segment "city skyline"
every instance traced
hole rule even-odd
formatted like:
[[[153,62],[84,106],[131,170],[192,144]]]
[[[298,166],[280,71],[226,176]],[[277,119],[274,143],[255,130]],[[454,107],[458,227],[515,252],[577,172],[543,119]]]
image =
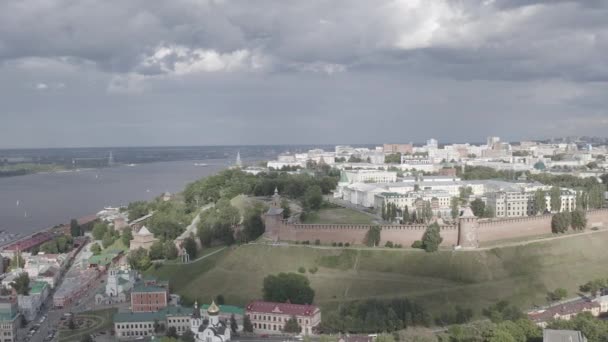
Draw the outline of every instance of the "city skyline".
[[[199,1],[112,3],[55,1],[50,3],[7,1],[0,3],[0,81],[3,102],[0,130],[0,148],[40,147],[320,144],[422,141],[433,136],[449,142],[482,141],[489,135],[497,135],[508,141],[576,135],[603,136],[607,126],[608,65],[603,53],[608,45],[608,4],[600,1],[532,1],[511,0],[336,2],[316,1],[289,5],[278,1],[257,2]]]

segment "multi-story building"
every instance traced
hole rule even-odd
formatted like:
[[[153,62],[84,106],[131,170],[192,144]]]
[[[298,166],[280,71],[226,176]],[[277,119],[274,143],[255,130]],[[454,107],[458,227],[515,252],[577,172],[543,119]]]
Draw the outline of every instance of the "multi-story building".
[[[49,295],[50,287],[46,282],[36,281],[30,284],[30,290],[28,295],[18,295],[18,306],[20,311],[29,322],[34,319],[40,311],[41,306],[45,301]]]
[[[531,216],[537,213],[537,208],[535,192],[525,191],[499,191],[487,193],[487,205],[493,209],[496,217],[512,217]],[[552,208],[551,203],[551,197],[546,191],[545,200],[545,207],[550,212],[563,211],[572,211],[576,209],[576,192],[572,190],[562,189],[560,197],[560,208]]]
[[[280,334],[283,332],[286,322],[295,317],[302,329],[301,334],[308,335],[314,334],[314,330],[321,322],[321,311],[317,306],[311,305],[304,305],[284,303],[279,303],[260,301],[254,301],[247,306],[245,314],[249,317],[254,329],[254,333],[265,334]]]
[[[163,325],[167,329],[174,327],[178,335],[181,335],[192,328],[191,320],[195,309],[191,307],[175,306],[169,306],[156,312],[123,312],[115,314],[113,318],[115,332],[115,336],[120,340],[131,339],[141,336],[153,336],[155,323]],[[237,330],[241,331],[244,314],[244,310],[238,307],[226,305],[220,305],[219,310],[218,319],[229,323],[233,314],[238,325]],[[204,305],[196,310],[200,312],[196,316],[204,321],[210,319],[209,309],[211,305]]]
[[[445,191],[415,191],[403,194],[391,192],[385,192],[375,195],[375,203],[374,207],[378,210],[384,205],[395,204],[398,209],[402,210],[407,206],[409,211],[411,212],[415,210],[421,211],[426,203],[430,203],[433,214],[437,217],[450,217],[451,213],[451,197],[449,193]]]
[[[372,170],[345,170],[341,172],[340,183],[352,184],[353,183],[385,183],[396,182],[397,178],[397,172],[392,171]]]
[[[411,154],[413,151],[413,145],[411,144],[385,144],[384,143],[383,148],[384,153],[393,154],[391,153]]]
[[[13,342],[17,341],[18,319],[20,314],[18,310],[17,299],[13,297],[0,297],[0,342]]]
[[[167,307],[169,294],[167,288],[154,285],[141,284],[137,284],[133,289],[131,293],[131,310],[134,312],[155,312]]]

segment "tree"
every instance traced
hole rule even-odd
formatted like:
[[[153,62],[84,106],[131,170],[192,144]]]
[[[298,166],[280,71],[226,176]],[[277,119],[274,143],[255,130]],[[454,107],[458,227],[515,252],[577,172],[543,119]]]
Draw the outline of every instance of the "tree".
[[[178,250],[173,241],[166,241],[164,245],[164,255],[167,260],[172,260],[177,258],[179,253]]]
[[[57,243],[53,240],[43,243],[40,247],[40,250],[46,254],[54,254],[59,253],[59,251],[57,247]]]
[[[452,197],[451,200],[451,216],[454,220],[458,218],[459,214],[460,201],[459,200],[457,197]]]
[[[10,283],[11,287],[20,295],[27,295],[29,294],[29,290],[30,280],[28,273],[24,272],[23,273],[16,277],[14,281]]]
[[[164,254],[164,246],[162,241],[158,240],[157,240],[150,246],[149,253],[149,258],[152,260],[157,260],[164,259],[165,255]]]
[[[99,244],[98,243],[94,243],[91,247],[90,250],[93,254],[94,255],[98,255],[100,254],[102,250]]]
[[[534,195],[534,199],[535,207],[536,214],[540,214],[544,213],[547,208],[546,201],[546,195],[545,191],[541,189],[537,189]]]
[[[478,199],[473,200],[470,204],[471,209],[476,217],[484,217],[485,211],[485,204],[481,199],[477,198]]]
[[[433,215],[432,209],[430,201],[424,201],[423,212],[422,210],[423,214],[424,221],[428,223],[432,219]]]
[[[253,333],[253,326],[250,319],[249,315],[245,315],[244,317],[243,324],[243,331],[249,333]]]
[[[99,240],[103,239],[104,236],[108,230],[108,225],[102,222],[98,222],[93,226],[92,233],[93,237],[95,240]]]
[[[443,240],[440,234],[440,227],[436,222],[428,226],[422,238],[423,247],[426,252],[434,252],[438,250],[439,246]]]
[[[76,219],[71,219],[70,224],[70,233],[72,237],[80,236],[81,234],[81,228]]]
[[[558,213],[553,215],[551,224],[552,232],[555,233],[563,233],[567,231],[571,224],[571,216],[569,212],[561,212],[563,213]]]
[[[587,220],[585,212],[578,209],[571,213],[571,225],[573,229],[578,230],[584,230],[587,224]]]
[[[595,297],[598,293],[601,290],[606,287],[606,280],[602,279],[596,279],[592,281],[589,281],[583,285],[579,286],[579,290],[584,293],[588,293]]]
[[[102,244],[104,248],[104,249],[109,247],[109,246],[113,244],[114,240],[114,238],[111,232],[109,231],[107,231],[104,235],[103,239],[102,240]]]
[[[132,221],[142,217],[148,214],[148,205],[146,202],[142,201],[138,201],[129,203],[127,208],[128,212],[128,217],[129,221]]]
[[[473,189],[471,187],[467,187],[463,186],[459,188],[459,197],[461,201],[461,203],[468,203],[469,199],[470,195],[471,197],[473,193]]]
[[[284,328],[284,332],[289,333],[300,333],[302,329],[301,328],[295,316],[292,316],[285,324]]]
[[[490,206],[486,206],[483,217],[488,218],[494,218],[495,216],[495,212],[494,208]]]
[[[282,198],[281,201],[281,207],[283,210],[283,218],[286,219],[290,217],[291,215],[291,208],[289,202],[286,198]]]
[[[186,342],[195,342],[195,338],[194,335],[190,329],[186,329],[186,330],[182,335],[180,339],[181,341]]]
[[[238,325],[234,314],[232,314],[230,318],[230,326],[232,334],[233,335],[235,335],[237,333],[238,329]]]
[[[553,186],[550,191],[550,199],[551,211],[554,212],[560,212],[561,210],[561,189],[557,186]]]
[[[384,221],[387,221],[388,217],[387,211],[387,207],[384,201],[382,202],[381,211],[381,216]]]
[[[245,236],[246,241],[251,241],[255,240],[265,233],[265,224],[260,215],[260,213],[256,212],[248,213],[243,223],[244,229],[243,227],[243,232]]]
[[[183,247],[188,254],[191,260],[195,258],[197,254],[197,246],[196,242],[193,237],[189,237],[184,240]]]
[[[407,224],[410,223],[410,215],[408,206],[406,205],[404,208],[402,216],[403,220],[403,224]]]
[[[76,329],[76,325],[74,321],[73,315],[71,315],[68,321],[68,327],[70,330],[74,330]]]
[[[19,268],[23,268],[25,264],[24,258],[22,257],[20,253],[17,253],[11,260],[9,266],[10,269],[13,270]]]
[[[91,336],[90,334],[85,334],[85,336],[84,334],[80,340],[80,342],[94,342],[94,340]]]
[[[320,186],[314,185],[305,192],[303,201],[304,203],[304,208],[307,210],[316,210],[320,209],[323,201],[322,192]]]
[[[132,231],[130,227],[126,227],[123,231],[121,236],[121,240],[123,244],[127,247],[131,246],[130,245],[130,241],[134,238],[133,237]]]
[[[553,291],[548,292],[547,295],[547,300],[550,302],[554,302],[559,301],[567,297],[568,293],[566,289],[562,288],[558,288]]]
[[[288,301],[295,304],[312,304],[314,298],[315,292],[310,286],[310,282],[305,276],[294,273],[280,273],[277,275],[269,275],[264,279],[263,288],[264,300],[274,302],[279,302],[284,303]]]
[[[368,231],[366,234],[365,241],[366,245],[370,247],[374,247],[378,245],[379,245],[381,238],[381,228],[378,226],[372,226]]]
[[[167,337],[178,338],[178,336],[177,332],[176,327],[172,326],[168,328],[166,334]]]
[[[131,267],[136,270],[143,271],[147,270],[151,266],[151,261],[149,256],[148,251],[141,247],[136,250],[130,252],[127,259]]]

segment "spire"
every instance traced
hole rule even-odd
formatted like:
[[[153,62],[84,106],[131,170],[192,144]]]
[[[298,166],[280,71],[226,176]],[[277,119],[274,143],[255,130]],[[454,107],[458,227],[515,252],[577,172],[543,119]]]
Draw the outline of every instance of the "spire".
[[[235,166],[240,167],[242,166],[242,163],[240,155],[240,151],[237,151],[236,162],[235,161]]]
[[[195,300],[193,312],[192,314],[192,318],[199,319],[201,318],[200,314],[200,310],[198,308],[198,304],[197,300]]]

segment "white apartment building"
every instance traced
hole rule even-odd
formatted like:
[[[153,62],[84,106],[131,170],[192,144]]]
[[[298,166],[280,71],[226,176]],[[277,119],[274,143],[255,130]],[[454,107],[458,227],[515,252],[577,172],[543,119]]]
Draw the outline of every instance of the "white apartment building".
[[[438,217],[449,217],[451,214],[451,210],[450,206],[451,202],[451,197],[449,193],[444,191],[414,191],[404,194],[389,192],[385,192],[375,195],[375,203],[374,207],[378,210],[384,205],[395,204],[398,209],[402,210],[407,206],[409,211],[418,210],[422,210],[426,202],[430,203],[434,215]]]
[[[536,215],[535,192],[529,191],[522,192],[512,191],[500,191],[487,194],[487,205],[493,209],[495,213],[495,217],[519,217]],[[576,209],[576,192],[568,189],[562,189],[560,198],[561,206],[558,210],[551,207],[551,198],[547,191],[545,198],[545,204],[548,211],[553,212],[558,211],[562,212],[567,211],[572,211]]]
[[[390,171],[376,170],[345,170],[341,172],[340,183],[346,183],[350,184],[355,183],[387,183],[396,182],[397,178],[397,172]]]

